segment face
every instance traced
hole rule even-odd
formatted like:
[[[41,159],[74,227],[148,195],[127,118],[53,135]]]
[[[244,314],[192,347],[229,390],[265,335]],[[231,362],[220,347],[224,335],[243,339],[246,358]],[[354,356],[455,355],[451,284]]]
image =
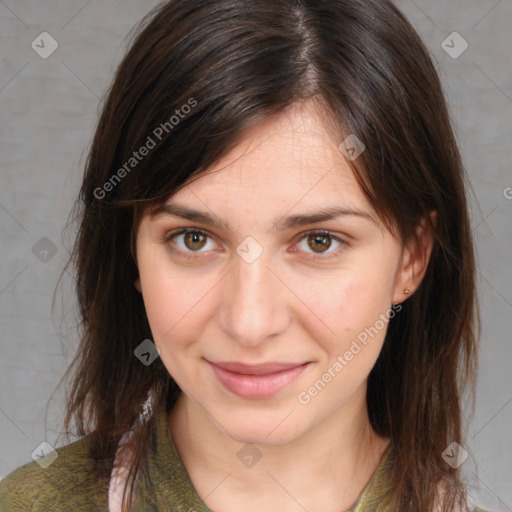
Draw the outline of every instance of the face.
[[[395,313],[392,304],[403,300],[404,274],[401,246],[384,227],[362,192],[347,162],[313,106],[296,107],[246,132],[236,147],[212,168],[169,198],[165,206],[154,212],[146,212],[138,228],[136,247],[141,290],[155,343],[163,363],[191,404],[236,441],[279,444],[292,440],[340,414],[351,414],[364,405],[367,377],[380,352],[389,320]]]

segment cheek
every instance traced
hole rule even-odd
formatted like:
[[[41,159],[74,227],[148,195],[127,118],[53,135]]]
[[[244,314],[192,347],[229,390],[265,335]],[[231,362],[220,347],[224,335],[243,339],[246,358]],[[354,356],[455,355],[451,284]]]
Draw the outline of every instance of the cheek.
[[[390,301],[393,279],[391,262],[381,261],[365,261],[361,258],[358,265],[349,266],[341,272],[320,281],[310,282],[300,291],[310,309],[304,307],[301,323],[307,327],[311,334],[322,346],[331,361],[349,350],[358,353],[357,365],[364,364],[362,360],[367,357],[371,360],[376,359],[382,346],[388,325],[391,305]],[[360,354],[357,345],[361,348]],[[364,353],[366,357],[360,357]]]
[[[373,324],[389,306],[389,284],[383,281],[379,282],[369,276],[362,278],[352,275],[346,275],[326,283],[320,283],[314,286],[310,286],[303,296],[307,297],[307,302],[314,314],[310,315],[312,319],[324,324],[326,331],[339,335],[352,332],[358,328]]]
[[[198,317],[206,304],[198,299],[199,291],[189,282],[184,283],[177,279],[166,279],[164,275],[156,278],[147,279],[144,284],[143,291],[143,296],[148,319],[154,335],[159,341],[165,343],[168,338],[173,338],[185,325],[189,329],[198,324]]]
[[[172,269],[164,257],[160,258],[153,257],[146,260],[148,264],[144,265],[145,261],[139,266],[142,286],[142,293],[147,316],[155,343],[162,353],[162,358],[165,362],[164,354],[172,353],[177,356],[186,349],[188,345],[192,345],[193,340],[198,338],[206,323],[211,316],[212,303],[215,294],[211,292],[216,281],[202,275],[192,279],[190,275],[184,276]]]
[[[156,273],[145,280],[143,287],[143,296],[147,315],[152,334],[152,340],[159,350],[161,360],[170,375],[178,382],[187,383],[191,373],[195,371],[194,367],[190,367],[190,363],[194,358],[193,351],[194,347],[193,340],[197,338],[202,328],[201,318],[203,317],[202,308],[206,307],[202,300],[198,302],[197,293],[193,293],[193,287],[183,285],[179,280],[166,278]]]
[[[311,336],[322,350],[318,352],[318,364],[314,375],[298,399],[301,404],[308,403],[310,399],[324,412],[337,408],[348,402],[367,379],[381,352],[391,315],[387,300],[387,295],[385,286],[380,287],[365,280],[354,278],[351,282],[337,287],[335,291],[330,290],[328,295],[320,292],[311,298],[317,313],[322,321],[310,322],[307,326]]]

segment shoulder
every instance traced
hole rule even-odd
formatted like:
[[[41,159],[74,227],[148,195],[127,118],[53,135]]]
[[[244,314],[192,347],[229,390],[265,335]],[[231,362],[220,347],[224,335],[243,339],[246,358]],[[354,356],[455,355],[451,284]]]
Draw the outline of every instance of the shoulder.
[[[491,510],[484,509],[478,506],[473,497],[473,490],[471,486],[466,486],[467,495],[465,504],[463,508],[457,507],[452,512],[491,512]],[[440,485],[439,488],[440,490],[439,495],[441,499],[444,494],[445,490],[443,485]],[[440,512],[440,507],[436,507],[433,512]]]
[[[491,512],[483,509],[477,506],[472,507],[474,508],[468,508],[468,511],[471,512]]]
[[[107,510],[107,497],[108,481],[99,481],[94,475],[92,462],[88,456],[88,438],[86,437],[59,448],[55,451],[57,456],[53,462],[50,457],[55,457],[55,453],[46,456],[38,461],[33,461],[17,468],[0,481],[0,502],[2,506],[2,512],[35,512],[51,510],[55,512],[74,510]]]

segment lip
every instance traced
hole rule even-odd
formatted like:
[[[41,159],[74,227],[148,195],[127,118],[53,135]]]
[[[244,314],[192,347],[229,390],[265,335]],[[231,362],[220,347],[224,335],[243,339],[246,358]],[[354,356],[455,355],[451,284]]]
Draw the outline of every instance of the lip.
[[[248,365],[243,363],[233,362],[215,362],[208,361],[215,375],[222,385],[229,391],[241,397],[251,399],[261,399],[271,397],[293,382],[304,370],[311,363],[282,363],[272,362],[255,365]]]

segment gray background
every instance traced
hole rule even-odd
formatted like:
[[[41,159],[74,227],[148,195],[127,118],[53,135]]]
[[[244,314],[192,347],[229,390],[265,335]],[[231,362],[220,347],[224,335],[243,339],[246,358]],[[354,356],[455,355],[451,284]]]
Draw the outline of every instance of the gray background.
[[[44,440],[55,446],[68,442],[57,436],[62,421],[63,389],[54,394],[45,425],[45,407],[76,349],[70,282],[61,289],[52,315],[52,297],[73,237],[73,228],[63,231],[78,188],[86,155],[98,116],[98,104],[123,54],[130,28],[158,2],[137,0],[7,0],[0,3],[0,146],[1,178],[0,203],[0,479],[16,467],[31,460],[31,452]],[[468,450],[475,456],[463,464],[481,504],[492,510],[512,511],[511,456],[512,396],[512,291],[511,263],[512,175],[510,164],[512,153],[512,0],[398,0],[397,4],[409,18],[435,56],[453,116],[454,124],[473,189],[472,214],[479,264],[479,289],[483,323],[476,411],[470,424]],[[48,32],[58,43],[57,51],[44,60],[30,45],[43,32]],[[470,44],[462,55],[453,59],[441,45],[454,30]],[[450,37],[445,44],[460,50],[462,41]]]

